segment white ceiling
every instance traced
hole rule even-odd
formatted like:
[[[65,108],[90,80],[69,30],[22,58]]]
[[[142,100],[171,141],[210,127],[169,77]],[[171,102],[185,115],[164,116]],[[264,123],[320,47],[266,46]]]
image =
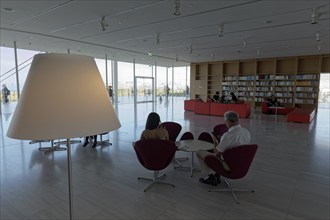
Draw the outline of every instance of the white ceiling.
[[[1,8],[0,36],[2,46],[12,47],[15,40],[18,48],[54,52],[82,53],[101,58],[107,54],[109,59],[132,62],[133,58],[137,63],[154,64],[165,66],[181,66],[193,62],[198,62],[224,60],[233,60],[323,54],[329,54],[329,16],[330,0],[324,0],[229,0],[180,0],[181,15],[177,16],[173,15],[174,9],[174,0],[168,0],[116,0],[74,0],[70,1],[52,0],[25,0],[21,1],[13,0],[0,0]],[[313,10],[315,7],[319,13],[319,23],[311,24]],[[107,31],[102,31],[100,23],[103,15],[108,24]],[[219,26],[223,23],[223,36],[219,38]],[[319,42],[315,39],[319,32]],[[159,44],[157,44],[157,34],[159,34]],[[12,8],[14,12],[7,11]]]

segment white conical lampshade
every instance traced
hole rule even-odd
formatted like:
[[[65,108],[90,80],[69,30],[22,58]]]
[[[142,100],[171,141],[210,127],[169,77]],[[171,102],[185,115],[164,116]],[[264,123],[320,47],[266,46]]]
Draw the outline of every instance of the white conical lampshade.
[[[7,134],[8,137],[26,140],[47,140],[88,136],[107,132],[118,129],[121,126],[97,67],[94,58],[82,55],[49,53],[51,54],[41,54],[35,55],[11,122]]]

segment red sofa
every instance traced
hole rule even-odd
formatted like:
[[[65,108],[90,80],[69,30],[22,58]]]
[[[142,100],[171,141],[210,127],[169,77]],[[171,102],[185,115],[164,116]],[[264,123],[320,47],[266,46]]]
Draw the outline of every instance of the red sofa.
[[[195,99],[190,99],[192,100],[184,100],[184,110],[189,111],[194,111],[195,105]]]
[[[298,108],[288,113],[287,118],[287,122],[294,122],[305,123],[309,123],[314,119],[315,113],[315,109],[313,108]]]
[[[262,105],[262,113],[269,114],[275,114],[276,110],[276,109],[272,109],[267,106],[267,102],[265,101],[263,101],[261,107]],[[283,115],[287,115],[290,112],[296,108],[293,107],[287,107],[278,109],[277,110],[277,114]]]
[[[210,113],[210,106],[211,102],[209,101],[205,102],[201,101],[195,101],[194,108],[194,113],[196,114],[200,114],[209,115]]]
[[[240,118],[247,118],[250,116],[251,112],[251,108],[250,104],[246,103],[242,104],[231,104],[211,103],[210,106],[210,115],[213,115],[224,116],[224,113],[228,111],[233,111],[237,112]]]

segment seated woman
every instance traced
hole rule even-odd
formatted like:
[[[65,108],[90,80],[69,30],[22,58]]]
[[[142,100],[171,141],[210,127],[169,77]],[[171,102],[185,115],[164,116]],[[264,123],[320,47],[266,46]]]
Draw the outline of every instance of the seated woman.
[[[238,103],[238,98],[236,96],[233,92],[230,92],[231,98],[231,103]]]
[[[169,140],[169,135],[167,130],[166,129],[159,126],[161,122],[160,117],[156,112],[151,112],[148,116],[146,123],[145,129],[142,133],[140,139],[140,140],[153,139],[160,139]]]

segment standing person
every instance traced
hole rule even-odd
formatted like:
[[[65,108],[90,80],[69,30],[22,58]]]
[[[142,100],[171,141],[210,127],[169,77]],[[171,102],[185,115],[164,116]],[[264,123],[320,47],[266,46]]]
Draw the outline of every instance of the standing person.
[[[160,139],[169,140],[169,135],[167,130],[166,129],[159,126],[161,122],[160,117],[156,112],[152,112],[148,115],[145,127],[145,129],[142,133],[140,139],[140,140],[153,139]]]
[[[231,98],[231,102],[234,103],[238,103],[238,99],[234,93],[232,92],[230,92]]]
[[[190,89],[188,85],[186,85],[186,96],[189,96],[189,91]]]
[[[8,103],[9,101],[8,96],[10,95],[10,91],[6,86],[4,83],[2,86],[2,98],[4,102],[4,103]]]
[[[113,90],[112,86],[110,86],[108,87],[109,91],[108,90],[110,98],[113,102]]]
[[[222,154],[226,149],[236,147],[245,144],[249,144],[251,138],[250,133],[247,129],[242,127],[239,123],[239,117],[237,113],[233,111],[227,111],[224,115],[224,117],[226,124],[229,129],[228,132],[224,133],[221,138],[219,144],[214,137],[215,145],[214,149],[212,153],[207,151],[201,150],[197,151],[197,155],[201,168],[202,172],[208,175],[208,176],[204,178],[200,178],[199,181],[206,184],[217,185],[217,183],[220,183],[220,176],[214,173],[207,165],[204,160],[206,156],[211,155],[218,158],[223,166],[225,170],[230,170],[230,169],[223,159]]]

